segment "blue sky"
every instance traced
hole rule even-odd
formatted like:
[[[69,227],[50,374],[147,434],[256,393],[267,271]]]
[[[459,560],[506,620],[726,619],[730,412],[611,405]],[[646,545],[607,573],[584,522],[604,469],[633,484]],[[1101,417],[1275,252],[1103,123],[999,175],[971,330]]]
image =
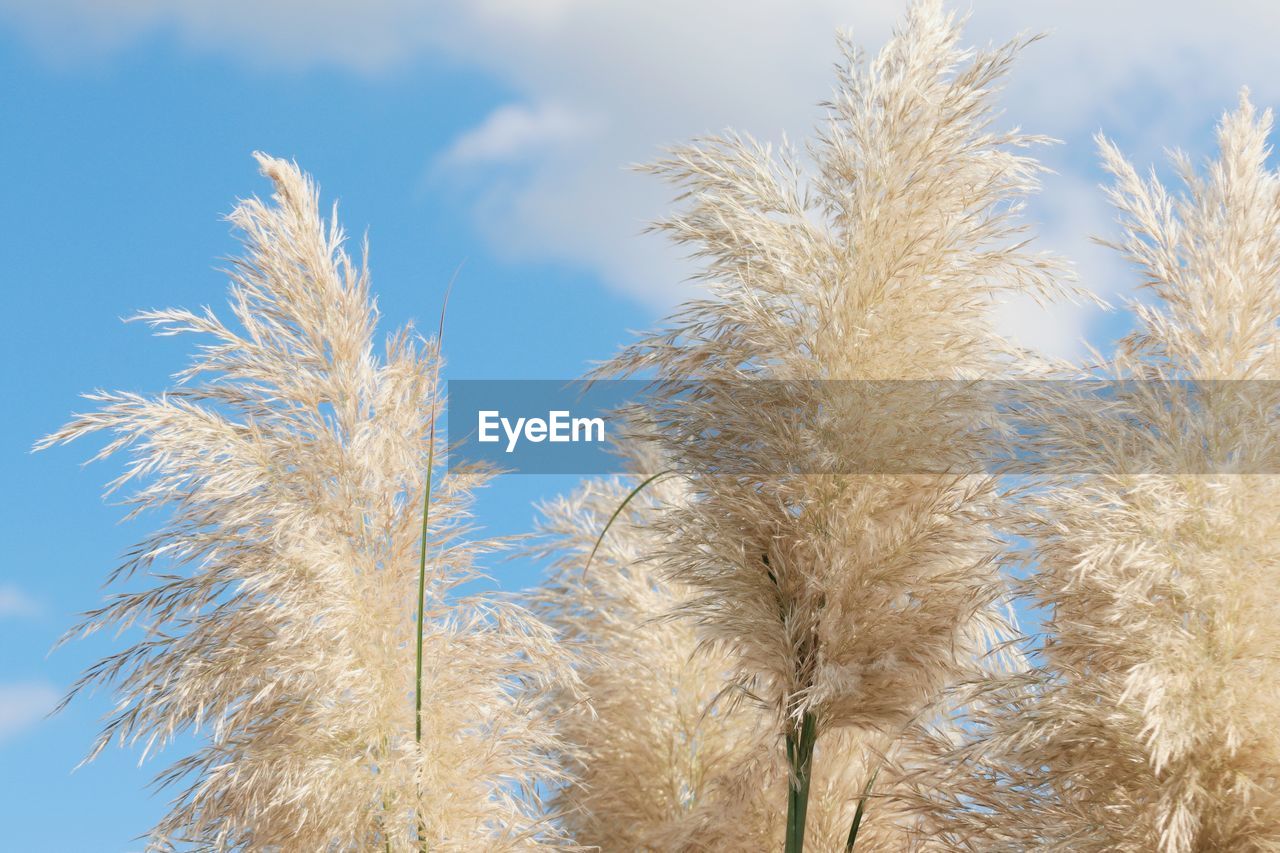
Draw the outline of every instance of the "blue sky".
[[[160,766],[115,749],[73,774],[108,700],[96,695],[45,721],[42,712],[87,664],[116,646],[103,636],[45,654],[76,614],[99,601],[101,579],[147,523],[116,524],[121,512],[98,498],[112,464],[78,467],[91,448],[79,446],[34,456],[26,450],[78,406],[77,394],[97,387],[157,391],[184,361],[187,340],[157,339],[118,319],[144,307],[220,305],[226,283],[215,267],[237,249],[223,215],[239,196],[268,191],[249,155],[255,149],[295,159],[316,177],[354,236],[369,234],[373,280],[387,331],[412,319],[431,330],[450,274],[465,261],[449,311],[446,351],[455,378],[554,378],[578,375],[687,292],[678,256],[638,231],[660,209],[666,190],[624,168],[670,142],[730,124],[770,138],[803,136],[827,90],[834,26],[851,25],[872,48],[882,40],[899,4],[804,3],[785,14],[776,3],[618,3],[607,10],[576,0],[483,0],[426,11],[399,0],[369,2],[358,16],[330,2],[123,2],[0,0],[0,160],[4,173],[0,220],[4,251],[2,469],[8,497],[2,523],[9,556],[0,574],[0,818],[7,850],[125,851],[159,814],[163,800],[142,790]],[[1143,164],[1172,143],[1205,153],[1212,122],[1246,81],[1264,106],[1274,102],[1280,64],[1266,45],[1267,13],[1227,3],[1213,20],[1188,4],[976,3],[972,29],[979,42],[1026,27],[1055,30],[1055,37],[1033,48],[1006,97],[1012,120],[1066,141],[1046,158],[1059,171],[1032,212],[1050,246],[1074,258],[1087,285],[1115,299],[1131,288],[1124,269],[1086,240],[1108,229],[1089,136],[1104,127]],[[1078,308],[1044,314],[1014,305],[1007,319],[1011,332],[1065,355],[1085,336],[1103,345],[1123,323]],[[480,500],[480,521],[500,534],[529,528],[532,500],[568,487],[563,477],[505,479]],[[538,566],[507,564],[493,567],[497,584],[517,589],[536,580]]]

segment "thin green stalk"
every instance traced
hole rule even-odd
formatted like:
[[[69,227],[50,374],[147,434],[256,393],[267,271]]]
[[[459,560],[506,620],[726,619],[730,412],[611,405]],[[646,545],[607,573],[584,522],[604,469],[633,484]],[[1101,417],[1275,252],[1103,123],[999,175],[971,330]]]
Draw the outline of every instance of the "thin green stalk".
[[[420,745],[422,740],[424,629],[426,585],[426,564],[433,476],[439,392],[440,361],[442,349],[444,324],[449,297],[461,267],[461,264],[451,277],[442,305],[436,342],[435,365],[436,375],[432,387],[432,400],[430,414],[429,441],[423,504],[417,596],[415,697],[415,742]],[[419,833],[422,851],[427,851],[424,827],[419,819]]]
[[[788,763],[791,772],[788,788],[788,805],[785,844],[785,853],[802,853],[803,848],[812,769],[812,760],[816,738],[816,718],[810,711],[803,714],[799,733],[791,732],[786,737]]]
[[[856,809],[845,849],[846,853],[851,853],[854,849],[864,815],[865,807],[874,785],[879,769],[878,767],[871,775],[867,782]]]
[[[669,470],[665,470],[652,475],[640,483],[630,492],[613,512],[596,540],[583,569],[584,577],[610,528],[632,499],[650,484],[661,478],[674,472]]]

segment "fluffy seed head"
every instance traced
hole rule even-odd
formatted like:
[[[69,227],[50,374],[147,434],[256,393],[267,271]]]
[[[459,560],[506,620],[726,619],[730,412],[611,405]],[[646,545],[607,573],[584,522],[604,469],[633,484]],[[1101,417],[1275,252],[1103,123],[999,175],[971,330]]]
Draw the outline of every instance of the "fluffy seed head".
[[[291,163],[259,155],[259,163],[276,188],[272,204],[252,198],[239,204],[230,219],[244,236],[245,254],[231,266],[231,326],[210,311],[152,310],[138,316],[163,335],[197,334],[206,339],[173,388],[156,396],[101,392],[89,396],[99,406],[41,442],[41,448],[103,431],[113,437],[97,457],[127,451],[130,462],[111,489],[136,484],[128,500],[136,512],[158,510],[159,528],[133,549],[112,580],[124,588],[80,625],[84,633],[110,625],[130,630],[131,646],[91,667],[76,689],[100,682],[112,685],[117,702],[96,749],[115,739],[159,750],[183,732],[198,732],[202,744],[159,777],[181,788],[172,808],[153,832],[155,847],[192,843],[220,849],[417,849],[419,831],[433,850],[509,849],[556,841],[540,810],[535,780],[556,778],[547,756],[557,744],[528,687],[566,674],[550,631],[515,605],[484,598],[457,599],[450,591],[475,574],[474,559],[499,544],[467,535],[469,494],[486,475],[456,467],[433,488],[424,629],[426,710],[421,744],[414,737],[415,612],[422,501],[432,406],[440,392],[438,351],[402,330],[375,353],[376,308],[369,295],[367,268],[346,256],[340,226],[320,216],[316,187]]]
[[[1133,308],[1139,322],[1104,373],[1133,382],[1086,430],[1067,428],[1056,414],[1080,403],[1070,390],[1050,394],[1030,420],[1052,443],[1025,509],[1033,573],[1024,590],[1032,606],[1044,608],[1046,637],[1036,669],[988,687],[994,703],[974,723],[972,741],[957,757],[978,771],[956,780],[947,836],[958,846],[984,850],[1064,850],[1255,851],[1280,849],[1280,736],[1280,627],[1274,611],[1280,596],[1280,477],[1275,476],[1280,395],[1271,382],[1280,378],[1280,176],[1266,165],[1272,120],[1243,100],[1218,126],[1219,157],[1199,173],[1181,153],[1172,162],[1185,188],[1173,194],[1154,175],[1144,180],[1109,142],[1101,141],[1104,163],[1116,180],[1109,192],[1124,231],[1115,247],[1135,264],[1155,300]]]
[[[1044,298],[1058,290],[1056,265],[1025,249],[1016,214],[1040,167],[1021,150],[1043,140],[994,127],[991,95],[1022,42],[978,53],[959,48],[957,23],[932,2],[913,4],[905,25],[874,61],[866,62],[849,42],[828,117],[803,157],[734,135],[696,141],[652,168],[681,189],[682,210],[656,226],[701,259],[708,296],[685,306],[668,328],[623,352],[606,370],[617,373],[655,371],[660,380],[654,403],[635,417],[690,484],[689,500],[662,515],[662,575],[692,591],[685,608],[705,640],[729,651],[739,689],[762,700],[776,717],[779,731],[798,729],[805,714],[816,716],[820,732],[846,727],[868,732],[899,732],[921,718],[947,685],[975,673],[976,660],[1004,633],[994,524],[1001,511],[991,477],[915,472],[927,446],[933,471],[974,471],[990,434],[970,424],[965,402],[930,401],[931,417],[908,425],[888,413],[920,405],[920,386],[900,382],[882,398],[845,397],[849,381],[963,379],[1001,374],[1019,354],[992,329],[992,305],[1002,295],[1027,292]],[[899,467],[898,475],[832,469],[862,463]],[[799,382],[812,395],[792,395],[786,382]]]

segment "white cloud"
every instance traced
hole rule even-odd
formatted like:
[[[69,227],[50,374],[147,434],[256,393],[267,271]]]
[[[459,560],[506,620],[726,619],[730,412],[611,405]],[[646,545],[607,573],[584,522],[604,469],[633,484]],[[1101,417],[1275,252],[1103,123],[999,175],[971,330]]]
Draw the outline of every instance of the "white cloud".
[[[29,616],[38,614],[41,609],[38,603],[18,587],[12,584],[0,584],[0,617]]]
[[[512,88],[526,106],[504,107],[455,142],[447,158],[476,165],[523,158],[518,179],[501,169],[467,189],[477,206],[476,222],[497,248],[515,255],[562,260],[594,269],[612,286],[653,306],[667,306],[684,290],[679,282],[688,269],[662,241],[636,239],[642,225],[666,207],[666,188],[622,168],[654,157],[661,146],[731,125],[767,139],[804,136],[820,112],[814,105],[830,91],[834,29],[845,26],[872,51],[881,43],[905,5],[894,0],[857,4],[841,0],[608,0],[460,0],[427,4],[412,0],[370,0],[361,4],[314,0],[0,0],[0,16],[51,50],[113,49],[153,30],[167,31],[196,50],[234,54],[258,65],[347,67],[363,74],[388,70],[427,52],[490,74]],[[967,36],[971,42],[1001,41],[1021,31],[1049,31],[1050,37],[1026,50],[1004,96],[1011,123],[1057,136],[1068,144],[1046,158],[1059,173],[1030,213],[1042,224],[1045,245],[1076,257],[1084,283],[1112,297],[1133,279],[1113,257],[1088,247],[1086,237],[1110,228],[1096,188],[1092,134],[1103,127],[1142,163],[1158,159],[1164,146],[1200,144],[1207,124],[1234,101],[1237,87],[1250,82],[1264,105],[1280,97],[1280,61],[1271,36],[1280,24],[1280,6],[1240,0],[1206,4],[1160,0],[974,0]],[[1070,310],[1035,320],[1019,308],[1011,325],[1067,351],[1094,315]],[[582,116],[593,116],[591,146],[572,145],[583,136]]]
[[[35,725],[55,708],[61,697],[59,692],[53,685],[43,682],[23,682],[17,683],[0,684],[0,741],[6,740]]]
[[[522,161],[559,149],[590,134],[593,124],[589,119],[561,105],[547,104],[530,107],[517,103],[496,108],[479,126],[461,135],[438,160],[440,166],[471,166]]]

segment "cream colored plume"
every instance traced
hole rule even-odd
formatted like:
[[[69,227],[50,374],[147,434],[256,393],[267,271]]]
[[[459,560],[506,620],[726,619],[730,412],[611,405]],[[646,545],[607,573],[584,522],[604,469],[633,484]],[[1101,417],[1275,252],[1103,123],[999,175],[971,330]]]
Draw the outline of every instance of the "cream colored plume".
[[[559,843],[538,802],[539,785],[555,779],[556,739],[532,688],[567,673],[550,631],[521,609],[494,599],[456,597],[452,590],[476,574],[472,561],[498,545],[468,533],[469,492],[486,478],[459,467],[437,480],[432,494],[424,630],[426,698],[422,744],[414,736],[415,609],[423,491],[433,402],[440,395],[438,350],[402,330],[375,353],[376,313],[365,268],[347,258],[339,225],[320,217],[316,187],[291,163],[259,155],[262,170],[275,184],[274,203],[244,200],[231,216],[247,247],[230,271],[232,326],[208,311],[156,310],[139,315],[165,335],[196,333],[205,339],[173,388],[156,396],[100,392],[89,396],[99,406],[41,442],[42,447],[105,431],[113,438],[97,457],[127,452],[128,467],[111,488],[137,484],[128,499],[135,512],[155,510],[156,527],[112,577],[119,591],[81,625],[83,632],[118,625],[133,644],[92,667],[75,690],[99,683],[112,687],[117,703],[100,738],[160,749],[184,733],[196,733],[197,747],[160,777],[180,794],[154,831],[153,844],[251,850],[502,850]]]
[[[682,208],[656,226],[700,260],[707,294],[675,314],[668,328],[627,349],[603,371],[613,375],[652,371],[662,381],[651,403],[633,416],[689,484],[689,499],[661,514],[657,572],[690,592],[681,606],[702,640],[727,653],[733,688],[766,708],[775,735],[770,750],[803,756],[816,736],[816,762],[836,732],[878,747],[931,720],[951,685],[983,674],[987,654],[1008,635],[997,525],[1005,515],[994,478],[982,472],[1000,430],[958,381],[1016,372],[1021,354],[993,330],[993,307],[1004,296],[1027,293],[1042,299],[1061,292],[1058,266],[1028,249],[1017,215],[1041,168],[1023,150],[1044,140],[995,127],[992,96],[1023,41],[976,53],[960,48],[957,23],[935,3],[921,1],[879,56],[868,62],[848,42],[828,118],[802,155],[733,135],[696,141],[652,168],[680,188]],[[958,396],[939,395],[937,384],[895,380],[947,380]]]
[[[785,829],[787,770],[770,713],[729,689],[735,666],[723,647],[700,644],[694,624],[679,612],[690,590],[659,575],[652,556],[663,549],[655,523],[665,509],[688,500],[682,479],[661,476],[630,500],[587,565],[600,532],[630,491],[623,481],[589,481],[572,495],[544,506],[544,550],[555,556],[553,578],[537,595],[538,607],[566,642],[582,649],[579,671],[585,703],[577,692],[564,692],[559,703],[569,780],[558,792],[556,803],[574,840],[606,852],[780,850]],[[836,732],[818,748],[810,809],[809,850],[843,853],[852,818],[869,776],[885,763],[877,749],[890,746],[885,739],[855,739]],[[884,766],[865,828],[860,834],[862,849],[905,849],[912,841],[908,817],[890,798],[895,771]],[[895,749],[895,764],[907,757],[904,745]]]
[[[1029,604],[1046,609],[1040,667],[1008,682],[988,685],[996,706],[976,719],[944,835],[957,847],[986,851],[1259,851],[1280,849],[1280,486],[1278,413],[1280,405],[1280,175],[1267,165],[1272,118],[1243,102],[1218,125],[1219,157],[1200,172],[1180,153],[1172,160],[1183,189],[1173,194],[1154,177],[1142,179],[1112,144],[1102,141],[1103,161],[1115,180],[1109,192],[1124,231],[1116,246],[1135,266],[1154,299],[1134,308],[1138,322],[1105,373],[1128,381],[1094,420],[1060,417],[1082,398],[1069,387],[1047,395],[1031,420],[1051,443],[1025,509],[1034,573],[1026,585]]]

